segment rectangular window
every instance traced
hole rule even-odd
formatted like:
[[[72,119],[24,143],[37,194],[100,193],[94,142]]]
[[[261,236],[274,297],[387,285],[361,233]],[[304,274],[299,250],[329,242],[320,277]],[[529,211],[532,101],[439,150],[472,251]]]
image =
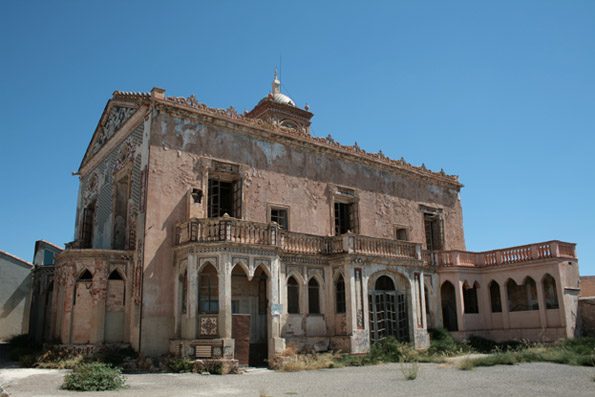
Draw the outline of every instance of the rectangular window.
[[[91,202],[83,211],[82,223],[81,232],[81,248],[92,248],[93,240],[93,230],[94,222],[95,206],[95,202]]]
[[[287,209],[271,207],[270,212],[270,221],[272,222],[276,222],[282,229],[287,230],[288,230],[288,213]]]
[[[408,230],[407,228],[403,227],[397,227],[396,230],[396,239],[400,241],[409,241]]]
[[[424,213],[424,225],[426,240],[427,249],[433,251],[443,250],[443,233],[442,220],[438,214],[434,214]]]
[[[232,217],[241,218],[241,180],[229,181],[223,181],[217,178],[210,178],[208,181],[208,218],[222,217],[225,213]]]
[[[347,233],[348,231],[354,233],[358,233],[357,220],[357,209],[355,204],[351,203],[335,202],[334,205],[335,214],[334,212],[335,222],[335,234],[339,235]]]

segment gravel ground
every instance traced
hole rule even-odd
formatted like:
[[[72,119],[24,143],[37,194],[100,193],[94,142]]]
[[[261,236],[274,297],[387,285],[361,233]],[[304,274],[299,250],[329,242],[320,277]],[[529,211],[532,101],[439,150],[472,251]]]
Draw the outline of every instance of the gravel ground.
[[[486,394],[492,396],[595,396],[595,382],[591,379],[595,374],[594,367],[578,367],[546,363],[533,363],[510,366],[502,366],[479,368],[469,371],[458,370],[451,365],[421,364],[417,379],[412,381],[405,380],[398,364],[298,372],[294,373],[281,373],[265,370],[258,370],[240,375],[225,376],[186,374],[137,374],[127,375],[128,389],[111,392],[71,392],[60,389],[63,377],[68,371],[30,369],[0,368],[0,383],[11,396],[54,396],[75,395],[80,397],[107,396],[233,396],[393,396],[397,395],[418,396],[436,395],[445,396],[477,395]]]

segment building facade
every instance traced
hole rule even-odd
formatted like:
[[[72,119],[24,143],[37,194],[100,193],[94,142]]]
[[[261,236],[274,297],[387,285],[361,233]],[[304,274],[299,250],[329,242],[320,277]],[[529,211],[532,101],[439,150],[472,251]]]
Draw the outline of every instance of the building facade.
[[[0,251],[0,340],[6,340],[13,336],[19,335],[27,332],[29,325],[29,315],[31,304],[31,269],[33,265],[29,262],[8,253],[4,251]]]
[[[549,339],[573,335],[578,295],[578,268],[574,245],[557,241],[485,253],[465,252],[459,177],[418,167],[352,146],[344,146],[334,140],[310,135],[311,112],[296,106],[292,99],[281,93],[276,75],[271,92],[249,112],[209,108],[192,97],[167,97],[163,89],[155,88],[149,93],[115,92],[105,109],[79,169],[80,183],[74,241],[56,258],[51,335],[70,345],[95,345],[105,343],[128,343],[146,355],[172,354],[206,358],[237,359],[243,364],[258,363],[283,352],[290,345],[301,351],[339,350],[352,353],[367,352],[372,341],[391,335],[424,348],[429,342],[427,328],[446,326],[461,338],[471,333],[484,334],[498,339],[513,336]]]

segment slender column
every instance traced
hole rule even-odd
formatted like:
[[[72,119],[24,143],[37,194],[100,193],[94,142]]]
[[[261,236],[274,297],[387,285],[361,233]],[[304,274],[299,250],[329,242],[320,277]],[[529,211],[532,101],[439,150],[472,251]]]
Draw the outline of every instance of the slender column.
[[[198,311],[198,258],[193,254],[188,255],[187,273],[188,281],[187,292],[186,290],[187,296],[181,299],[186,299],[187,303],[185,316],[188,322],[187,327],[188,337],[193,338],[197,336],[197,319],[196,319]],[[185,337],[183,333],[181,337]]]
[[[505,282],[499,284],[501,301],[502,313],[503,327],[504,329],[508,329],[510,328],[509,317],[509,309],[507,291],[506,281],[503,281]]]
[[[232,321],[231,298],[231,256],[227,252],[219,256],[219,270],[218,275],[219,297],[219,305],[218,326],[219,336],[224,339],[231,339],[232,335]]]
[[[419,286],[418,287],[420,292],[421,302],[420,301],[421,307],[422,327],[423,329],[427,329],[427,323],[426,302],[425,292],[424,273],[420,272],[419,282]]]
[[[543,283],[540,281],[536,281],[537,296],[538,300],[539,310],[540,326],[542,329],[547,327],[547,318],[543,288]]]
[[[463,315],[464,317],[463,304],[463,292],[462,294],[463,282],[457,279],[456,284],[455,299],[456,303],[457,319],[458,331],[465,331]]]
[[[280,273],[280,259],[276,256],[271,262],[270,268],[271,274],[269,281],[269,305],[276,304],[281,304],[280,283],[281,278]],[[280,337],[280,314],[273,314],[270,306],[269,310],[271,321],[270,319],[269,338],[276,338]]]

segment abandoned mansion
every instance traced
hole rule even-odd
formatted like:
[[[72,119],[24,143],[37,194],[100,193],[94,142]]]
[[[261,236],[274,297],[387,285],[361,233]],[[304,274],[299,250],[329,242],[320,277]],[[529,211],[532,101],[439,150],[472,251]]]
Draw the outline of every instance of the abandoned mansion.
[[[353,146],[344,146],[330,137],[314,137],[310,132],[312,113],[282,93],[276,75],[271,90],[252,110],[239,114],[233,109],[212,109],[190,97],[169,97],[158,87],[147,93],[115,92],[106,106],[78,171],[80,182],[75,227],[75,240],[56,256],[53,275],[42,288],[47,306],[43,340],[59,339],[65,345],[90,347],[108,343],[127,343],[146,355],[170,354],[209,359],[236,359],[241,364],[259,364],[292,346],[299,351],[338,350],[351,353],[367,352],[374,341],[391,335],[420,347],[429,345],[428,328],[446,327],[457,340],[474,334],[496,340],[522,339],[548,341],[574,336],[580,279],[574,243],[551,241],[484,252],[466,252],[458,177],[416,166]]]

